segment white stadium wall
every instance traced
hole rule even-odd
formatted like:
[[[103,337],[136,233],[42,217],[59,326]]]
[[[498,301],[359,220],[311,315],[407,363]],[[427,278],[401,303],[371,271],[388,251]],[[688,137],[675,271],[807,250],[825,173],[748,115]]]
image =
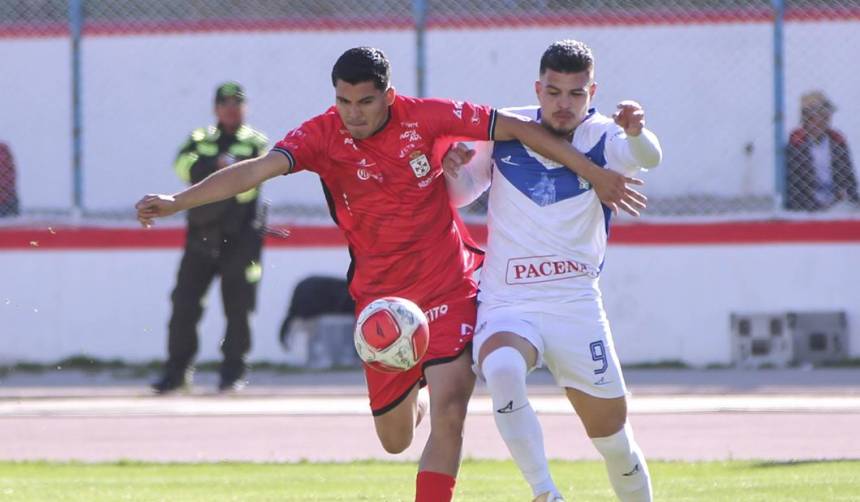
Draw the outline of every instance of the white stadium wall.
[[[606,307],[621,359],[625,362],[649,362],[675,360],[698,366],[729,363],[732,356],[730,314],[759,312],[768,314],[811,311],[845,311],[848,317],[852,355],[860,357],[860,301],[855,293],[860,275],[860,242],[843,244],[799,244],[777,243],[757,245],[664,245],[658,246],[610,245],[601,282]]]
[[[729,313],[828,310],[842,310],[848,313],[853,357],[860,355],[860,303],[852,292],[860,282],[860,224],[852,223],[848,230],[855,236],[842,243],[794,242],[737,243],[700,241],[696,243],[617,243],[611,243],[601,283],[619,354],[626,363],[681,361],[691,365],[726,364],[731,361]],[[13,243],[10,249],[0,246],[0,363],[20,360],[50,362],[78,354],[138,362],[163,357],[166,346],[166,327],[170,311],[169,298],[180,256],[179,248],[124,248],[100,250],[23,247]],[[264,274],[254,321],[252,360],[282,361],[284,354],[276,339],[296,282],[311,274],[343,277],[350,261],[347,251],[339,245],[293,246],[267,247],[263,258]],[[210,289],[205,317],[200,325],[202,360],[218,359],[218,345],[224,326],[217,283]],[[675,231],[655,227],[648,231],[672,235]],[[723,235],[732,234],[732,226],[717,230]],[[623,224],[612,230],[623,237]],[[0,243],[12,241],[0,235]],[[709,231],[692,227],[693,232]]]
[[[649,195],[701,194],[740,195],[773,193],[772,26],[763,22],[726,22],[713,24],[626,25],[428,30],[427,39],[427,92],[433,95],[484,102],[500,107],[531,103],[539,56],[550,41],[571,36],[588,41],[596,50],[599,87],[595,105],[608,113],[619,99],[638,98],[647,108],[649,125],[660,135],[665,151],[665,175],[649,176]],[[211,94],[216,84],[227,79],[240,80],[249,94],[249,121],[275,140],[306,118],[321,112],[334,102],[329,80],[331,64],[344,49],[363,43],[383,47],[393,63],[394,83],[403,93],[415,94],[415,34],[409,30],[248,32],[244,31],[184,34],[98,35],[83,38],[84,202],[89,210],[126,211],[141,192],[172,190],[181,186],[171,169],[172,157],[189,131],[211,121]],[[68,209],[71,199],[69,44],[66,38],[0,37],[0,56],[4,70],[0,75],[0,139],[10,142],[20,167],[19,191],[24,208]],[[860,141],[860,115],[844,112],[860,100],[860,88],[844,77],[846,61],[853,61],[852,47],[860,46],[860,21],[845,21],[789,23],[786,30],[786,127],[792,127],[798,120],[798,95],[812,88],[823,88],[842,109],[834,121],[852,142]],[[305,174],[267,186],[267,196],[277,204],[319,204],[323,197],[315,177]]]
[[[72,206],[71,147],[70,133],[71,125],[69,43],[61,39],[0,39],[0,124],[0,142],[5,142],[11,147],[17,165],[19,194],[23,207],[42,207],[66,209]]]
[[[427,34],[427,92],[432,95],[485,102],[500,107],[531,103],[539,56],[552,40],[571,37],[588,41],[597,54],[598,108],[609,112],[619,99],[634,98],[646,105],[649,126],[659,134],[666,154],[663,167],[648,179],[647,194],[666,196],[685,194],[743,195],[773,193],[772,27],[764,22],[549,27],[430,29]],[[320,113],[334,102],[328,74],[336,56],[352,45],[377,45],[392,59],[395,86],[404,94],[415,94],[415,33],[400,28],[375,30],[118,34],[87,36],[83,41],[84,205],[93,210],[130,213],[133,202],[144,192],[177,190],[181,185],[170,168],[176,151],[190,130],[212,121],[212,92],[218,82],[234,78],[245,85],[249,99],[249,122],[276,140],[307,117]],[[856,222],[837,239],[720,241],[716,239],[672,240],[660,243],[613,242],[601,284],[621,357],[628,363],[679,360],[695,365],[730,362],[729,315],[731,311],[843,310],[848,313],[853,357],[860,355],[860,226]],[[0,227],[0,363],[24,360],[48,362],[77,354],[142,361],[164,356],[170,294],[181,252],[178,246],[30,246],[14,241]],[[70,71],[68,38],[0,36],[0,140],[10,144],[17,161],[22,208],[67,210],[72,205]],[[860,114],[850,112],[860,101],[860,88],[846,70],[860,44],[860,21],[789,22],[786,31],[786,128],[798,122],[798,96],[811,88],[822,88],[840,108],[834,122],[853,146],[860,143]],[[312,273],[343,276],[350,261],[345,248],[327,243],[311,246],[282,245],[266,248],[263,261],[265,269],[254,325],[252,360],[279,361],[283,354],[276,337],[295,283]],[[317,177],[304,173],[268,183],[264,194],[276,205],[323,204]],[[201,328],[201,359],[218,359],[217,342],[223,330],[219,292],[214,284]]]
[[[84,43],[85,63],[84,74],[94,76],[85,87],[85,122],[91,125],[86,129],[87,172],[85,191],[88,209],[127,208],[144,191],[176,190],[182,187],[171,166],[177,150],[193,129],[212,122],[212,102],[215,85],[226,80],[237,80],[247,88],[249,112],[248,121],[275,141],[304,120],[324,111],[334,103],[330,78],[331,66],[344,49],[361,44],[384,46],[393,65],[402,69],[415,67],[411,47],[412,33],[403,31],[374,32],[307,32],[272,34],[204,34],[162,37],[96,37]],[[315,175],[301,174],[287,182],[268,183],[265,195],[277,204],[324,204],[323,192]],[[414,71],[401,71],[397,82],[410,92],[414,88]]]
[[[166,329],[170,313],[170,298],[181,253],[179,248],[166,250],[90,250],[0,251],[0,264],[4,277],[0,287],[0,363],[19,360],[51,362],[76,354],[85,354],[102,358],[118,358],[128,361],[143,361],[163,358],[166,350]],[[264,276],[258,295],[258,307],[253,322],[253,350],[250,359],[278,361],[283,352],[277,341],[279,327],[285,316],[293,288],[304,277],[315,274],[344,276],[350,260],[345,248],[304,248],[300,249],[266,251],[263,257]],[[219,359],[218,343],[223,335],[224,325],[219,285],[216,280],[206,298],[206,312],[199,326],[201,359]]]

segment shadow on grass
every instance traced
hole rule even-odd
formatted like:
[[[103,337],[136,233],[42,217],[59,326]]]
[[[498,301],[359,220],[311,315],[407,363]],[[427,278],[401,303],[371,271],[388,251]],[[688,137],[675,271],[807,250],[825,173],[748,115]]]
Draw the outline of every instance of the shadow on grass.
[[[807,460],[770,461],[764,462],[760,462],[752,464],[751,467],[756,468],[768,468],[791,467],[805,465],[818,465],[853,462],[860,462],[860,458],[854,459],[847,458],[845,459],[823,459],[817,460],[813,459]]]

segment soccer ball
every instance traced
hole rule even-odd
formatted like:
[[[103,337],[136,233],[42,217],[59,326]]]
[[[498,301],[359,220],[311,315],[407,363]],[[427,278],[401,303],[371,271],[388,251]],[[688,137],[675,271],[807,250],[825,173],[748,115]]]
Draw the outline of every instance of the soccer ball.
[[[429,330],[427,318],[416,304],[406,299],[395,297],[385,297],[373,301],[361,311],[358,317],[354,334],[354,342],[359,357],[369,366],[378,371],[391,373],[409,370],[419,362],[426,352],[429,344]]]

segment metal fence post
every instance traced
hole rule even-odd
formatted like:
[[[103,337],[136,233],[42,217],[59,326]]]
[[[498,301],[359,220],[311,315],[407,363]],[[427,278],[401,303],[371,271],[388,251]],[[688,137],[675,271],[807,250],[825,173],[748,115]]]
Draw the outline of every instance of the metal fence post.
[[[785,148],[785,99],[784,94],[785,78],[784,55],[784,25],[785,5],[783,0],[771,0],[774,9],[773,50],[774,66],[773,70],[774,126],[774,142],[775,164],[774,169],[775,181],[776,209],[782,209],[785,196],[785,174],[786,169]]]
[[[426,93],[426,47],[425,42],[426,26],[427,4],[426,0],[413,0],[413,15],[415,24],[416,36],[416,93],[418,97],[424,97]]]
[[[83,23],[83,11],[82,0],[69,0],[69,15],[71,50],[71,79],[72,131],[72,159],[73,181],[73,214],[80,215],[83,211],[83,183],[82,160],[82,137],[83,133],[82,118],[81,81],[81,55],[80,46]]]

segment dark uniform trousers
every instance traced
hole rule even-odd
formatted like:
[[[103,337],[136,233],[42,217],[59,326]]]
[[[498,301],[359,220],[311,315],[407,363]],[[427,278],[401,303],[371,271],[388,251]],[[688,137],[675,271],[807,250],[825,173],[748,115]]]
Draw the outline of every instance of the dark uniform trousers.
[[[226,329],[221,346],[223,356],[222,375],[228,377],[235,372],[241,373],[244,369],[244,359],[251,347],[249,317],[256,305],[257,281],[252,278],[254,266],[259,266],[262,243],[261,232],[250,226],[244,226],[238,233],[219,235],[219,232],[190,228],[187,233],[185,250],[179,269],[176,286],[172,294],[173,311],[169,324],[168,350],[170,370],[182,371],[190,365],[198,350],[198,337],[197,326],[203,314],[203,300],[216,274],[221,278],[221,293],[226,322]]]

